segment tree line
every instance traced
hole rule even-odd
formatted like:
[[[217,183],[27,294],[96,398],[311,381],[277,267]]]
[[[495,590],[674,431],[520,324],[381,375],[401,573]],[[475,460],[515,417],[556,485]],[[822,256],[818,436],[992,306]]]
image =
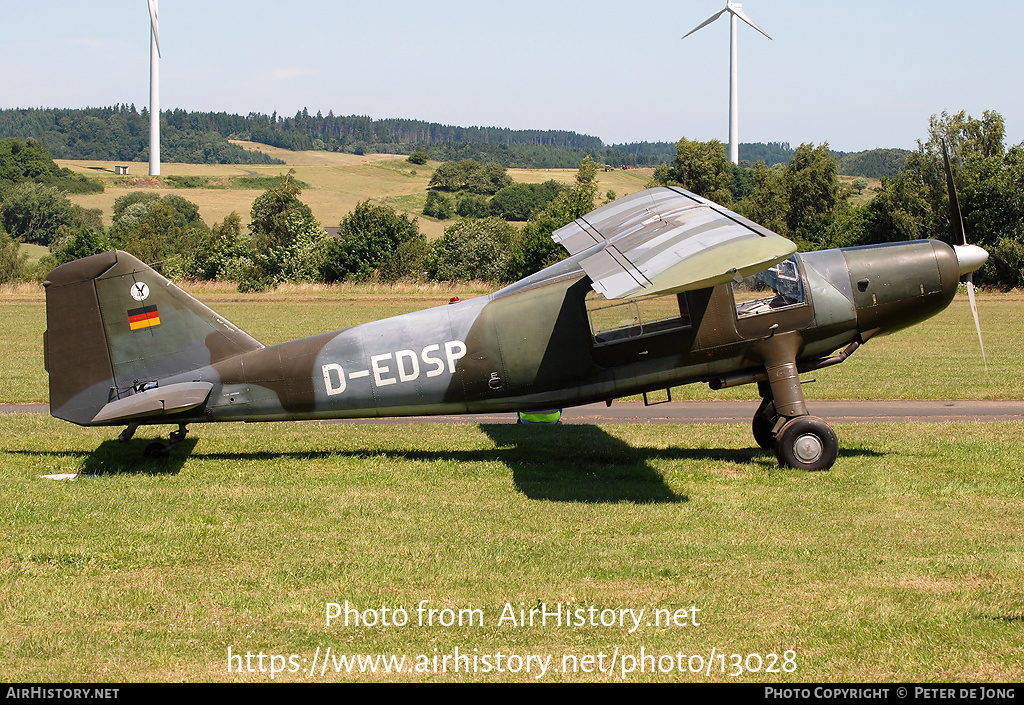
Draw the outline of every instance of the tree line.
[[[658,166],[675,158],[674,142],[643,142],[607,145],[597,137],[559,130],[516,130],[494,127],[464,127],[407,119],[374,119],[367,116],[336,116],[332,112],[311,114],[304,108],[291,117],[253,112],[245,116],[220,112],[190,112],[178,109],[161,112],[161,155],[164,160],[185,163],[283,163],[259,151],[243,149],[227,140],[246,140],[291,150],[325,150],[360,154],[377,153],[410,154],[419,151],[440,162],[474,159],[483,163],[494,162],[509,168],[575,168],[585,156],[612,166]],[[147,161],[149,152],[149,116],[145,106],[140,112],[132,103],[100,108],[72,109],[0,109],[0,137],[32,138],[44,144],[55,158],[121,161]],[[768,166],[788,162],[794,152],[788,143],[743,143],[740,155],[751,165],[762,160]],[[878,177],[893,176],[894,160],[861,152],[844,174]],[[834,154],[839,159],[857,155]]]
[[[99,108],[75,109],[0,109],[0,138],[34,139],[46,147],[50,154],[59,159],[82,159],[129,162],[149,160],[149,116],[146,108],[138,112],[133,104]],[[183,110],[161,112],[161,158],[168,162],[191,163],[274,164],[285,163],[260,151],[248,150],[228,142],[227,135],[214,129],[221,114],[204,114],[210,119],[193,119]]]

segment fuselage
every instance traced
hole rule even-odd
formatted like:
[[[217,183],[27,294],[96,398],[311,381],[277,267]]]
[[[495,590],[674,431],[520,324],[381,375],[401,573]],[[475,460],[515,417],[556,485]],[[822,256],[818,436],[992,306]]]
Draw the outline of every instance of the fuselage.
[[[200,381],[214,385],[204,405],[153,423],[370,417],[512,411],[567,407],[764,369],[758,351],[760,342],[783,333],[797,337],[800,360],[820,359],[851,343],[907,327],[944,309],[955,295],[960,273],[953,248],[932,240],[799,254],[773,270],[778,281],[757,283],[753,290],[732,284],[629,301],[608,301],[594,293],[575,256],[490,295],[226,357],[207,365],[158,380],[160,385]]]

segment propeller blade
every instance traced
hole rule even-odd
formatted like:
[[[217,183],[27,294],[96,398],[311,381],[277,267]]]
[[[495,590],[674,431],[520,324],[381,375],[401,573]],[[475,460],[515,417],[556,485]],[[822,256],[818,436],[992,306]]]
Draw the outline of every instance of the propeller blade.
[[[973,282],[973,271],[981,267],[988,258],[988,253],[982,247],[968,244],[953,177],[946,142],[943,137],[942,141],[945,172],[954,232],[958,229],[963,242],[963,246],[953,245],[958,261],[961,275],[966,274],[966,285],[970,304],[980,344],[987,380],[989,375],[977,307]]]
[[[728,7],[711,16],[711,17],[702,23],[682,37],[684,39],[704,27],[710,24],[727,11],[728,11]]]
[[[728,10],[770,40],[773,40],[768,34],[755,23],[740,9],[735,6],[731,6]]]
[[[953,222],[954,232],[958,229],[964,245],[967,245],[967,241],[960,208],[951,169],[946,142],[944,138],[942,140],[945,171],[951,212],[951,219]]]
[[[985,353],[978,313],[973,282],[973,273],[967,273],[966,282],[969,300],[974,319],[975,325],[977,331],[985,368],[986,379],[988,379],[987,359]]]

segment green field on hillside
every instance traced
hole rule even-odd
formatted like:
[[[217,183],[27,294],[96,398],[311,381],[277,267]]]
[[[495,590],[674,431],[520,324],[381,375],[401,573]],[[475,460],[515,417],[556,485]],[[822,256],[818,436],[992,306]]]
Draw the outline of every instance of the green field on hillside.
[[[430,239],[438,238],[452,221],[437,221],[420,215],[426,198],[426,190],[437,162],[414,166],[404,156],[378,154],[362,156],[333,152],[293,152],[263,145],[238,142],[250,149],[257,149],[287,161],[287,165],[237,165],[161,164],[161,176],[192,176],[224,181],[233,177],[279,175],[294,167],[297,177],[311,186],[300,196],[325,227],[334,227],[360,202],[370,199],[388,205],[419,219],[420,230]],[[176,193],[197,204],[204,220],[209,226],[235,211],[246,225],[253,200],[262,193],[261,189],[198,188],[172,189],[148,177],[148,163],[130,163],[128,179],[113,174],[117,162],[57,160],[58,165],[102,180],[106,188],[105,193],[71,195],[69,200],[84,207],[102,209],[105,223],[109,225],[115,199],[133,190],[146,189],[161,194]],[[598,172],[599,195],[613,189],[620,197],[643,189],[653,173],[652,168]],[[577,172],[573,169],[509,169],[508,174],[518,183],[538,183],[552,179],[571,184]]]

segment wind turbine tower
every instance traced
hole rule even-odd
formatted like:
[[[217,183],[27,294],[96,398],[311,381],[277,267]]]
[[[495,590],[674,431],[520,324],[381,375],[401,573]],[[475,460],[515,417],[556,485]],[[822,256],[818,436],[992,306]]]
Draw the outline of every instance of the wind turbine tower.
[[[151,24],[150,95],[150,149],[149,172],[151,176],[160,176],[160,115],[159,92],[159,62],[160,54],[158,24],[158,0],[148,0],[148,4]]]
[[[683,39],[712,23],[727,11],[730,16],[730,99],[729,118],[730,122],[729,135],[729,158],[732,163],[738,164],[738,84],[737,39],[737,19],[740,19],[766,37],[771,41],[772,38],[743,13],[741,4],[729,0],[724,9],[716,13],[685,35]]]

